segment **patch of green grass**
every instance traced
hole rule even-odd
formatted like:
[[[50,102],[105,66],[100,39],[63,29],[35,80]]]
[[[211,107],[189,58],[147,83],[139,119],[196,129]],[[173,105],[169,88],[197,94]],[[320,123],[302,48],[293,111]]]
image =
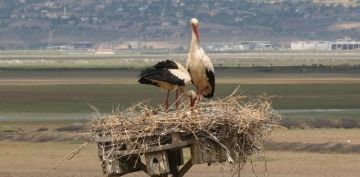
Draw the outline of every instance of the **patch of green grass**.
[[[18,128],[15,127],[10,125],[2,125],[4,124],[0,125],[0,132],[14,132],[18,131]]]
[[[72,85],[51,85],[29,86],[4,86],[0,87],[0,94],[2,99],[0,101],[0,112],[93,112],[88,105],[93,105],[100,109],[103,112],[109,112],[116,107],[124,108],[139,101],[154,99],[154,103],[162,100],[161,93],[164,93],[153,87],[149,87],[138,85],[76,85],[70,84]]]
[[[241,85],[240,89],[245,95],[249,95],[254,96],[260,94],[266,93],[268,95],[274,96],[273,101],[273,105],[275,109],[360,109],[360,84],[275,84],[273,85]],[[226,95],[226,93],[233,89],[234,85],[218,85],[218,95]]]
[[[121,109],[141,101],[148,100],[151,105],[155,106],[162,103],[166,92],[162,91],[155,87],[136,84],[119,84],[97,85],[78,85],[72,84],[68,85],[42,85],[20,86],[0,86],[0,112],[62,112],[66,113],[87,112],[92,112],[89,105],[99,108],[101,112],[109,112],[118,106]],[[273,104],[275,109],[360,109],[360,84],[273,84],[269,85],[241,85],[240,89],[243,94],[252,97],[266,93],[268,95],[274,95]],[[216,88],[216,97],[224,97],[230,94],[236,86],[235,84],[219,84]],[[171,98],[174,99],[174,94]]]

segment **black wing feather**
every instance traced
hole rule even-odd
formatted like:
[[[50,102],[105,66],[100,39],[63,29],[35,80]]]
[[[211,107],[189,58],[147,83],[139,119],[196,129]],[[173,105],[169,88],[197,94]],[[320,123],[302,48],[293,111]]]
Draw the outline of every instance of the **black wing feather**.
[[[145,77],[142,77],[137,81],[142,84],[146,84],[153,85],[159,87],[158,83],[154,82],[155,81],[149,80],[149,79]]]
[[[215,88],[215,76],[213,71],[206,69],[206,74],[209,82],[212,88],[211,93],[210,93],[206,95],[203,96],[206,98],[212,98],[214,96]]]
[[[178,69],[178,68],[177,64],[173,61],[169,60],[165,60],[165,61],[158,62],[154,67],[156,69]]]
[[[189,68],[188,70],[189,75],[190,74],[192,84],[194,85],[194,84],[190,70]]]
[[[167,69],[162,69],[150,68],[141,72],[140,76],[139,74],[140,79],[137,81],[142,84],[148,84],[158,86],[160,85],[153,81],[158,81],[167,82],[171,84],[179,85],[180,86],[184,86],[185,84],[184,80],[179,78],[174,75]]]

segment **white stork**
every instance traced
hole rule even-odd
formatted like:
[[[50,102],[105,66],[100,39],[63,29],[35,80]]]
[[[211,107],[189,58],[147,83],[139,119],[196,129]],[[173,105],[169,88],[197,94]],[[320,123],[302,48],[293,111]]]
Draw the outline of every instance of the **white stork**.
[[[174,62],[170,60],[166,60],[158,63],[154,66],[145,70],[141,71],[141,75],[137,76],[141,78],[137,81],[142,84],[148,84],[156,86],[164,89],[168,91],[165,100],[165,109],[168,109],[169,105],[168,101],[169,99],[169,95],[170,91],[176,91],[176,106],[178,109],[178,96],[179,92],[180,92],[190,97],[190,103],[191,107],[193,107],[196,96],[195,92],[192,90],[185,90],[185,86],[191,82],[191,77],[187,70],[180,64]]]
[[[197,98],[199,99],[203,96],[209,99],[213,97],[215,89],[215,81],[214,68],[212,63],[209,57],[205,53],[203,49],[201,48],[200,43],[199,21],[195,18],[191,19],[192,34],[192,38],[191,42],[188,56],[186,64],[186,67],[192,78],[192,81],[197,90]]]

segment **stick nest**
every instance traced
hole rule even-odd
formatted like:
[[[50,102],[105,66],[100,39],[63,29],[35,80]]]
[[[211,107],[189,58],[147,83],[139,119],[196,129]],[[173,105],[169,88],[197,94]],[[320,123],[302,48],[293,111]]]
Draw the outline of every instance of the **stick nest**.
[[[216,141],[231,154],[232,158],[238,161],[251,154],[255,151],[261,150],[264,140],[269,134],[273,125],[277,124],[280,116],[273,110],[269,97],[265,96],[259,96],[256,98],[247,98],[235,92],[224,99],[218,99],[205,102],[199,102],[195,108],[191,109],[188,104],[187,100],[183,100],[178,110],[174,110],[155,109],[149,106],[145,103],[139,103],[125,110],[117,110],[113,111],[112,115],[100,116],[91,122],[91,130],[94,136],[110,136],[114,142],[119,141],[123,141],[125,136],[130,141],[133,147],[143,148],[156,145],[162,143],[159,141],[166,141],[166,137],[175,132],[180,132],[189,136],[197,140],[209,138]],[[150,135],[157,135],[156,139]]]

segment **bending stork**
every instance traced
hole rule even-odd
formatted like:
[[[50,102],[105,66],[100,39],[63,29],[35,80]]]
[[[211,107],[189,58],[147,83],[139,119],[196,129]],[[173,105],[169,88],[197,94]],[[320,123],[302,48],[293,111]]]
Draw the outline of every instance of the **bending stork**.
[[[209,57],[205,53],[203,49],[201,48],[200,43],[199,21],[195,18],[191,19],[192,34],[192,38],[186,65],[186,67],[192,78],[192,81],[197,90],[197,99],[200,100],[202,95],[203,96],[210,99],[214,96],[215,86],[215,81],[214,68],[212,63]]]
[[[148,84],[156,86],[167,90],[167,94],[165,100],[165,108],[168,109],[169,105],[169,95],[170,91],[176,91],[176,106],[178,109],[178,96],[179,92],[180,92],[190,97],[190,104],[192,108],[195,101],[196,95],[193,90],[185,90],[185,86],[191,82],[191,77],[187,70],[180,64],[174,62],[170,60],[166,60],[158,63],[156,65],[141,72],[139,76],[141,78],[137,81],[142,84]]]

